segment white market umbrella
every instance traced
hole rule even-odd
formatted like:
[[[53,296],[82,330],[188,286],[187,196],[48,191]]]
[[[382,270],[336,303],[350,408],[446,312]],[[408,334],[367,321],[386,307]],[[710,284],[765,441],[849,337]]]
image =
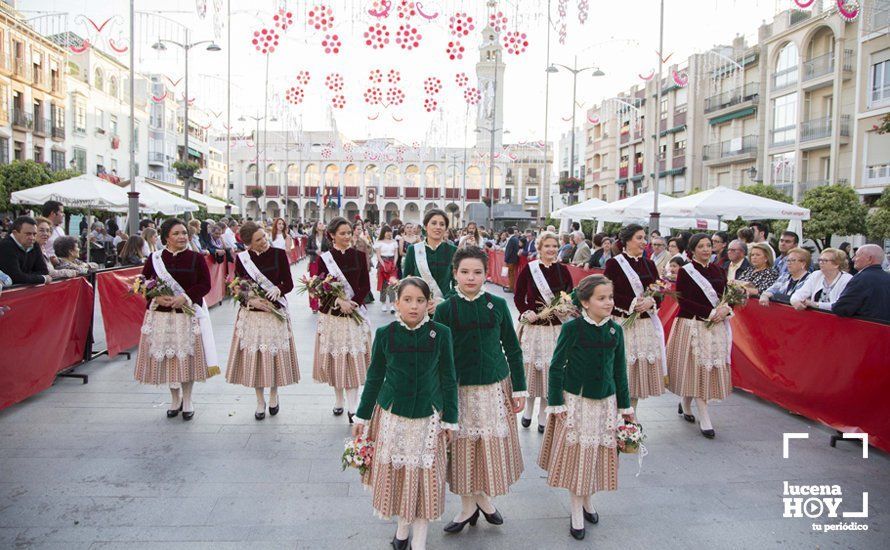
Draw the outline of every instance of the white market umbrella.
[[[193,212],[198,211],[199,207],[198,205],[159,188],[144,181],[144,179],[138,178],[135,185],[136,190],[139,194],[140,210],[144,212],[155,213],[160,213],[174,215],[189,212]]]
[[[677,218],[724,219],[732,220],[740,217],[747,220],[768,219],[809,220],[811,214],[808,209],[724,187],[717,187],[712,189],[682,198],[674,200],[660,209],[662,216]]]
[[[590,210],[603,205],[609,204],[599,199],[591,198],[581,203],[574,205],[562,208],[551,213],[551,217],[561,219],[572,219],[576,220],[587,219],[592,219],[592,217],[587,216],[586,213]]]
[[[613,202],[604,204],[585,211],[585,215],[603,222],[636,223],[643,221],[647,225],[654,208],[654,193],[650,191]],[[659,208],[676,200],[672,197],[659,194]]]
[[[24,204],[41,205],[50,200],[58,201],[66,207],[105,210],[115,210],[127,207],[128,201],[127,192],[120,187],[101,178],[90,174],[84,174],[70,179],[28,189],[12,192],[11,202],[17,204]]]
[[[227,204],[222,201],[197,192],[190,190],[188,199],[204,205],[210,214],[225,214]],[[152,181],[149,184],[164,191],[180,196],[184,195],[184,190],[182,186]],[[238,214],[240,209],[236,206],[231,204],[231,210],[233,214]]]

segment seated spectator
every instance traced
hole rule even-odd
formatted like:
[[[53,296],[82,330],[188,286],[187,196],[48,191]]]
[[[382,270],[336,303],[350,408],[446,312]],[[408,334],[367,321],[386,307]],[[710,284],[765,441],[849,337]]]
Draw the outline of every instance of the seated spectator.
[[[201,227],[201,223],[197,220],[191,220],[188,225],[189,249],[200,254],[206,255],[210,253],[202,246],[201,240],[199,235]]]
[[[727,248],[728,260],[722,267],[727,271],[727,280],[736,280],[738,275],[750,269],[751,265],[747,257],[748,253],[748,248],[745,243],[738,239],[732,241]]]
[[[607,261],[612,258],[613,254],[612,246],[613,242],[611,238],[600,234],[594,236],[594,242],[595,250],[592,254],[590,259],[587,264],[587,268],[604,268]]]
[[[118,254],[118,259],[121,266],[138,266],[144,264],[146,257],[143,253],[145,241],[140,237],[135,235],[129,237]]]
[[[744,283],[749,296],[756,296],[767,290],[771,286],[775,283],[778,278],[777,272],[772,268],[773,261],[769,245],[765,243],[755,243],[750,246],[748,258],[751,264],[749,268],[742,272],[736,274],[736,280]]]
[[[12,286],[12,280],[7,274],[2,271],[0,271],[0,291],[2,291],[2,288],[5,287]]]
[[[561,237],[562,245],[559,251],[558,258],[560,262],[565,263],[570,263],[574,254],[575,248],[571,240],[571,234],[563,234]]]
[[[210,239],[207,245],[207,249],[210,255],[212,255],[216,263],[234,262],[234,257],[232,254],[232,249],[227,247],[222,237],[223,233],[222,227],[219,225],[210,225]]]
[[[580,267],[586,265],[591,257],[591,251],[589,246],[585,240],[583,232],[579,230],[572,233],[573,242],[575,246],[575,251],[572,260],[572,264]]]
[[[728,252],[727,248],[730,241],[729,238],[728,233],[724,231],[718,231],[713,234],[711,238],[713,245],[713,252],[711,262],[716,264],[722,266],[728,261]]]
[[[838,300],[853,276],[847,273],[846,256],[842,251],[834,248],[826,248],[821,253],[818,260],[819,270],[810,275],[805,283],[791,295],[791,305],[798,310],[806,309],[807,307],[831,311],[834,303]]]
[[[36,246],[37,236],[37,223],[33,218],[26,216],[20,216],[13,221],[10,234],[0,242],[0,270],[7,274],[14,284],[38,284],[49,283],[51,279],[42,251]]]
[[[56,256],[60,261],[59,270],[72,270],[78,275],[86,275],[91,271],[99,269],[98,263],[80,261],[80,246],[78,240],[72,237],[58,237],[54,244],[54,248]]]
[[[754,242],[754,230],[750,227],[744,227],[737,230],[737,239],[748,245]]]
[[[676,255],[669,260],[666,266],[663,279],[672,283],[676,282],[678,272],[687,262],[682,256]]]
[[[774,266],[780,277],[786,274],[788,270],[786,262],[791,249],[795,248],[799,246],[799,238],[796,233],[789,231],[783,231],[778,242],[779,254],[775,261]]]
[[[852,275],[856,276],[857,272],[852,261],[855,255],[852,245],[848,242],[842,242],[840,246],[839,245],[839,250],[845,253],[848,267],[847,271]]]
[[[119,250],[123,243],[127,241],[128,235],[122,230],[118,229],[115,234],[112,244],[115,250]]]
[[[666,244],[664,238],[659,236],[657,236],[652,239],[651,246],[652,251],[649,258],[655,263],[657,271],[660,277],[664,272],[666,267],[671,257],[666,249]]]
[[[680,242],[678,238],[669,238],[667,245],[667,251],[670,258],[673,258],[677,256],[681,256],[685,259],[685,252],[681,251],[680,246]]]
[[[151,254],[159,249],[159,242],[157,230],[152,227],[147,227],[141,231],[143,232],[141,236],[143,241],[141,253],[143,258],[148,258]]]
[[[858,248],[854,257],[855,268],[859,271],[850,281],[834,305],[832,309],[836,314],[847,317],[861,317],[890,323],[890,274],[882,269],[885,255],[880,246],[872,244],[867,244]]]
[[[760,301],[761,305],[768,305],[770,300],[786,303],[790,303],[791,296],[804,285],[810,274],[808,270],[811,259],[810,253],[802,248],[792,248],[783,254],[785,263],[787,269],[785,273],[779,276],[778,280],[764,292],[761,294]]]
[[[46,252],[46,243],[53,238],[54,228],[50,219],[42,217],[36,218],[37,226],[37,243],[40,248],[47,266],[48,272],[52,280],[58,280],[70,278],[78,276],[76,271],[69,269],[62,269],[60,265],[61,258],[59,258],[55,252],[50,257]],[[64,236],[56,238],[64,238]]]

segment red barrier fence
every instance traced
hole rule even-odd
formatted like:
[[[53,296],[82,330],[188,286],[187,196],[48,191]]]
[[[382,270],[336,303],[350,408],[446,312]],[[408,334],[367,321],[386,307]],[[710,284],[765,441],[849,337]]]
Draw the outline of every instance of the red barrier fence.
[[[306,257],[306,249],[307,237],[301,237],[293,241],[293,248],[286,251],[291,264],[295,264],[300,260]]]
[[[11,308],[0,320],[0,410],[49,388],[58,373],[82,361],[87,343],[93,310],[93,289],[83,277],[42,286],[5,290],[0,298],[0,303]]]
[[[505,269],[507,265],[504,261],[504,254],[503,250],[494,250],[488,249],[487,252],[489,260],[488,265],[488,271],[487,276],[489,281],[504,288],[509,288],[509,279]],[[516,275],[528,264],[528,260],[524,257],[520,257]]]
[[[114,357],[121,352],[138,345],[143,318],[146,310],[146,302],[141,296],[126,296],[130,280],[142,272],[142,267],[131,268],[101,272],[96,274],[96,285],[106,338],[106,343],[109,357]]]

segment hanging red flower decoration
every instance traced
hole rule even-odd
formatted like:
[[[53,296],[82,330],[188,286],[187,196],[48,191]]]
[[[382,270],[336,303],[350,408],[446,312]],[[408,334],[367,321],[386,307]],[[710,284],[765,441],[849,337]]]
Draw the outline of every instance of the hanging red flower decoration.
[[[327,34],[321,43],[323,49],[326,54],[339,54],[342,43],[338,35],[336,34]]]
[[[424,109],[429,113],[436,111],[438,107],[438,103],[436,99],[431,97],[424,98]]]
[[[390,43],[390,33],[386,25],[381,23],[375,23],[369,27],[367,31],[364,33],[365,45],[374,49],[381,49]]]
[[[287,89],[285,98],[288,102],[294,105],[302,104],[305,96],[304,91],[301,87],[294,86]]]
[[[399,70],[391,69],[387,74],[387,79],[388,83],[393,84],[398,84],[401,80],[401,76]]]
[[[372,105],[377,105],[381,103],[383,99],[383,94],[382,90],[378,87],[369,87],[364,93],[364,99],[367,104]]]
[[[455,81],[458,87],[463,88],[467,86],[469,82],[469,78],[466,74],[462,72],[455,75]]]
[[[274,26],[283,30],[287,30],[293,23],[293,13],[283,8],[280,8],[277,13],[273,16]]]
[[[383,75],[381,69],[372,69],[369,74],[369,80],[370,82],[378,84],[383,82]]]
[[[502,35],[502,44],[509,54],[519,55],[525,52],[529,44],[526,33],[522,33],[518,31],[514,31],[510,32],[507,32]]]
[[[428,77],[424,82],[424,90],[427,95],[435,95],[441,92],[442,88],[442,83],[440,79],[435,77]]]
[[[404,102],[405,96],[404,92],[398,88],[394,87],[387,90],[386,95],[386,100],[389,105],[400,105]]]
[[[337,92],[342,90],[344,85],[344,80],[342,76],[338,73],[332,73],[328,75],[327,74],[325,82],[327,88],[332,91]]]
[[[317,30],[326,31],[333,28],[335,19],[332,8],[326,5],[320,4],[310,9],[307,14],[307,24]]]
[[[475,87],[470,87],[465,90],[464,95],[465,100],[468,105],[477,105],[481,101],[482,95],[480,91]]]
[[[397,7],[397,14],[400,19],[409,20],[417,15],[417,11],[416,9],[415,2],[411,0],[399,0]]]
[[[302,70],[298,72],[296,79],[297,82],[302,85],[305,86],[309,84],[311,79],[311,74],[306,70]]]
[[[496,12],[498,13],[493,13],[489,16],[489,20],[490,24],[496,32],[501,32],[505,30],[508,22],[507,16],[502,12]]]
[[[464,12],[457,12],[450,18],[449,29],[451,34],[459,38],[468,36],[475,28],[474,20],[473,17]]]
[[[459,40],[455,40],[449,42],[446,49],[446,53],[451,61],[463,59],[463,55],[465,51],[465,47],[461,44]]]
[[[273,53],[278,45],[280,36],[276,30],[263,28],[253,33],[252,43],[257,51],[264,54]]]
[[[341,110],[345,108],[346,103],[346,99],[344,95],[338,94],[333,97],[331,101],[332,101],[332,107],[335,109]]]
[[[416,28],[411,25],[406,23],[399,26],[399,28],[396,34],[395,42],[404,50],[410,50],[419,47],[422,37]]]

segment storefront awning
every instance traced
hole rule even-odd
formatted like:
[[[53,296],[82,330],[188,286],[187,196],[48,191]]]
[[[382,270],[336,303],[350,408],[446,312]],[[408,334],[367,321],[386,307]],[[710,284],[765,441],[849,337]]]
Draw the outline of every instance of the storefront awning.
[[[756,107],[750,107],[748,108],[711,119],[709,123],[712,126],[722,124],[729,121],[736,119],[745,117],[750,116],[756,113]]]

